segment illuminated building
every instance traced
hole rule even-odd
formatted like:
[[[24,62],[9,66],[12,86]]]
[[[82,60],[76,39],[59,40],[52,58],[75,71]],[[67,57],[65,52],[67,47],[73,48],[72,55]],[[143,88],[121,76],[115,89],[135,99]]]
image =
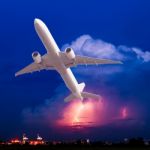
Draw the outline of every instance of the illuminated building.
[[[27,138],[25,134],[23,134],[22,143],[23,144],[27,144],[28,142],[28,136]]]
[[[17,138],[15,138],[11,140],[10,144],[21,144],[21,141]]]
[[[31,145],[44,145],[45,143],[42,138],[42,137],[39,136],[39,134],[37,134],[37,139],[35,140],[30,140],[29,143]]]

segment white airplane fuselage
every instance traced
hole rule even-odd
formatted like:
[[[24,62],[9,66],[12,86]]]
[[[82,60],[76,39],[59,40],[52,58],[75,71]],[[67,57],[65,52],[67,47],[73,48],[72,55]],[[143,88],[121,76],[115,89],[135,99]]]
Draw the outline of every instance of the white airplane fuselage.
[[[71,91],[74,96],[82,100],[81,92],[79,88],[78,83],[72,72],[70,68],[67,68],[61,59],[60,54],[60,50],[56,44],[51,34],[46,26],[41,20],[37,19],[35,19],[34,23],[35,29],[43,44],[47,50],[49,59],[52,63],[54,67],[57,71],[60,74],[69,90]]]

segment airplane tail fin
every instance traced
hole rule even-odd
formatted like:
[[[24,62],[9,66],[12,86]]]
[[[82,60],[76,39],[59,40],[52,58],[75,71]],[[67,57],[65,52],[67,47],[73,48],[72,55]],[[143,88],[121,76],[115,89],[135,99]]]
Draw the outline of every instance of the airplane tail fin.
[[[102,96],[98,95],[92,93],[84,92],[83,91],[85,87],[85,83],[83,82],[79,84],[78,83],[78,87],[81,93],[81,98],[91,98],[95,100],[99,100],[102,98],[100,97]],[[72,94],[71,94],[63,100],[66,102],[69,102],[74,99],[78,99],[78,97],[76,95]]]
[[[96,94],[85,92],[81,92],[81,96],[84,98],[91,98],[95,100],[100,100],[103,98],[101,96]],[[71,94],[63,100],[66,102],[69,102],[75,99],[77,99],[77,97],[75,95]]]
[[[91,98],[96,100],[100,100],[102,97],[99,95],[91,93],[86,92],[82,92],[81,94],[83,98]]]
[[[83,82],[79,84],[78,83],[78,87],[81,93],[83,91],[85,87],[85,83]]]
[[[63,100],[66,102],[69,102],[70,101],[77,98],[75,95],[71,94]],[[85,84],[83,81],[82,83],[78,84],[78,87],[81,93],[84,89],[85,85]]]

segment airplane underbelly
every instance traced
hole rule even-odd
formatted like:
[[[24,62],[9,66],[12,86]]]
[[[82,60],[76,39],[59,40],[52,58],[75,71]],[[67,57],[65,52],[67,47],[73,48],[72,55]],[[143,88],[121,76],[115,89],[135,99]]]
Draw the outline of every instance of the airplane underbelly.
[[[66,85],[70,90],[72,93],[78,93],[79,92],[78,89],[78,83],[73,74],[71,70],[69,69],[71,68],[65,68],[60,71],[58,71],[63,79]]]

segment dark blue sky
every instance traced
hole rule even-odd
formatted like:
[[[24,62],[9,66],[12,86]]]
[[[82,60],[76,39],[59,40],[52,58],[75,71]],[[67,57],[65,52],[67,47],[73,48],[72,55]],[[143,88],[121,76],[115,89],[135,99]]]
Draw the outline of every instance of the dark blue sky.
[[[39,132],[47,138],[69,138],[81,136],[85,136],[84,133],[77,132],[69,135],[62,133],[53,134],[49,135],[54,128],[41,123],[43,118],[40,115],[41,122],[35,125],[25,122],[24,111],[28,108],[35,110],[40,106],[44,107],[46,98],[55,102],[59,93],[62,97],[59,96],[59,102],[62,106],[51,104],[62,109],[65,107],[63,101],[64,97],[69,93],[65,87],[63,82],[59,75],[55,71],[30,74],[15,78],[14,73],[26,65],[32,62],[31,53],[36,50],[43,54],[46,52],[36,33],[33,24],[34,18],[40,18],[45,22],[53,35],[60,49],[64,44],[73,42],[82,35],[90,35],[94,40],[99,39],[111,43],[118,49],[120,44],[130,48],[135,47],[148,54],[150,50],[150,1],[148,0],[95,0],[90,1],[80,0],[44,1],[21,1],[17,0],[15,1],[6,1],[0,2],[0,48],[1,52],[0,59],[0,70],[1,74],[0,81],[0,138],[8,138],[13,136],[20,135],[24,132],[26,132],[30,135],[35,135],[35,133]],[[118,105],[119,109],[123,104],[134,106],[137,122],[142,124],[137,124],[135,130],[130,132],[131,134],[126,134],[126,130],[130,130],[133,126],[127,128],[122,126],[118,129],[120,134],[114,135],[112,132],[112,127],[117,133],[117,129],[115,125],[108,124],[103,127],[92,128],[90,133],[95,139],[111,137],[115,139],[126,136],[139,136],[150,137],[150,123],[148,114],[150,113],[149,108],[150,104],[149,99],[150,85],[150,81],[149,77],[150,73],[149,69],[150,65],[149,60],[145,62],[138,61],[138,56],[133,58],[134,53],[128,53],[124,52],[127,59],[122,60],[125,64],[119,72],[112,72],[107,75],[103,74],[98,77],[89,78],[92,75],[86,75],[80,71],[78,72],[74,72],[80,82],[85,80],[87,83],[87,90],[95,89],[92,91],[97,92],[101,91],[101,94],[109,100],[113,97],[117,98],[117,104],[114,110]],[[55,119],[57,118],[57,111],[54,109]],[[103,129],[108,131],[101,134]],[[100,86],[96,91],[95,86]],[[91,80],[90,82],[87,78]]]

